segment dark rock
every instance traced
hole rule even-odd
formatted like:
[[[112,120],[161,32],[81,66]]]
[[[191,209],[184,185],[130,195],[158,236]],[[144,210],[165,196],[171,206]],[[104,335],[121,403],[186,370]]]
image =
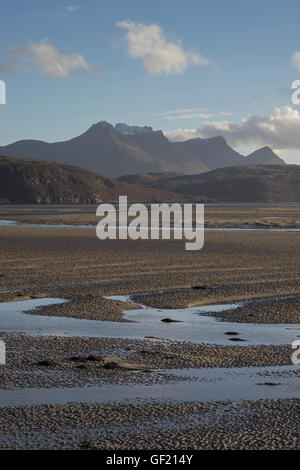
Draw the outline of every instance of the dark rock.
[[[281,385],[281,383],[269,382],[265,382],[263,383],[257,383],[257,385],[263,385],[272,386],[276,386]]]
[[[170,318],[165,318],[161,320],[161,322],[170,323],[176,322],[180,322],[182,321],[172,319]]]
[[[69,358],[70,361],[75,362],[81,362],[85,360],[86,359],[79,356],[73,356]]]
[[[87,440],[80,442],[80,447],[83,449],[88,449],[94,447],[95,447],[95,443]]]
[[[86,362],[91,361],[95,362],[99,362],[103,359],[100,356],[90,355],[86,357],[74,356],[70,357],[69,360],[73,362]]]
[[[52,360],[40,360],[42,361],[38,361],[37,364],[39,366],[47,367],[56,365],[56,363]]]
[[[85,359],[88,361],[98,362],[102,360],[103,359],[99,356],[90,355]]]
[[[103,366],[104,369],[113,370],[119,368],[119,364],[117,362],[113,361],[108,361],[110,362],[105,363]]]

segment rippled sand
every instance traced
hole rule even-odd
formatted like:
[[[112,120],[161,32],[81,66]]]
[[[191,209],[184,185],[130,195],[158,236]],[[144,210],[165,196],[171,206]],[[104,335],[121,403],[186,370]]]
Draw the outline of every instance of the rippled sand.
[[[296,298],[287,302],[279,302],[271,297],[282,295],[299,294],[300,268],[300,233],[262,232],[206,232],[205,248],[198,252],[186,252],[182,241],[98,241],[94,229],[19,227],[8,226],[0,228],[0,301],[6,301],[45,296],[69,299],[68,303],[40,308],[38,314],[102,320],[124,321],[122,314],[126,304],[103,298],[109,295],[151,292],[143,301],[159,308],[177,308],[199,304],[270,297],[268,302],[247,305],[240,309],[226,312],[223,317],[230,320],[272,323],[299,323],[299,302]],[[299,400],[265,400],[244,402],[207,404],[203,403],[136,405],[85,405],[26,407],[1,410],[0,443],[1,448],[166,448],[299,448],[299,423],[297,417]],[[150,368],[227,367],[290,364],[291,346],[261,346],[255,347],[194,345],[189,343],[170,343],[163,347],[151,339],[140,341],[134,340],[66,338],[38,338],[1,334],[7,343],[8,366],[1,366],[0,382],[2,388],[68,386],[108,383],[163,383],[170,379],[157,373],[133,372],[115,369],[109,370],[102,367],[105,361],[69,361],[72,356],[80,358],[95,355],[118,358]],[[157,290],[171,290],[158,295],[152,295]],[[205,286],[209,289],[190,289],[194,286]]]

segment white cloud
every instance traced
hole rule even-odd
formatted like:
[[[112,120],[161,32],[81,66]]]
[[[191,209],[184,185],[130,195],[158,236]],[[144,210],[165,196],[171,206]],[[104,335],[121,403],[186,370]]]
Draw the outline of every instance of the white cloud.
[[[144,68],[152,75],[157,75],[164,74],[168,75],[173,74],[182,74],[189,65],[204,66],[212,65],[212,62],[208,60],[199,53],[186,51],[182,46],[181,41],[172,42],[167,40],[161,27],[157,24],[145,24],[134,22],[130,20],[119,22],[115,24],[127,31],[125,37],[127,42],[129,55],[133,58],[142,60]]]
[[[205,119],[209,119],[216,115],[217,114],[211,113],[205,113],[203,108],[187,108],[185,109],[178,109],[170,111],[167,111],[163,113],[159,113],[158,115],[162,116],[167,120],[188,120]],[[232,114],[229,112],[220,112],[217,115],[228,116]]]
[[[167,138],[171,141],[183,141],[199,137],[203,137],[200,134],[200,129],[196,128],[179,128],[172,131],[168,131],[164,130],[163,132]]]
[[[181,114],[184,113],[193,113],[200,112],[204,111],[204,108],[180,108],[182,109],[178,109],[166,111],[164,112],[156,114],[162,116]]]
[[[276,107],[273,114],[269,116],[261,116],[249,115],[244,118],[241,123],[237,123],[228,121],[205,121],[202,127],[190,129],[179,129],[169,132],[164,132],[169,139],[175,141],[181,141],[197,137],[207,138],[222,134],[231,145],[247,144],[266,145],[271,147],[276,150],[285,149],[300,149],[300,115],[298,111],[288,106],[282,106]]]
[[[300,53],[298,50],[291,58],[291,65],[295,68],[299,70],[300,70]]]
[[[75,5],[72,5],[65,7],[62,11],[58,12],[57,11],[54,15],[58,17],[64,17],[71,13],[75,12],[75,11],[79,10],[80,7]]]
[[[10,61],[12,62],[0,63],[0,73],[3,74],[15,73],[19,71],[25,70],[29,70],[28,69],[26,66],[19,63],[15,61]]]
[[[168,115],[164,117],[167,120],[175,120],[182,119],[186,120],[203,119],[208,119],[214,116],[213,114],[205,113],[187,113],[185,114]]]
[[[47,42],[47,40],[44,40],[39,43],[30,43],[27,47],[14,46],[9,49],[8,53],[18,59],[38,67],[41,74],[58,78],[64,78],[69,76],[72,71],[77,70],[82,70],[89,71],[90,69],[82,55],[77,53],[68,53]]]
[[[65,8],[66,11],[71,12],[77,11],[80,7],[78,6],[69,6]]]

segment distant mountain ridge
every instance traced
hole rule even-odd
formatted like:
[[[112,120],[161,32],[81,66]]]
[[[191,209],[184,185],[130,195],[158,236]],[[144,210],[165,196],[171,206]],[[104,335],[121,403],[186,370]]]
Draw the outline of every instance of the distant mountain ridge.
[[[124,175],[116,179],[119,180],[118,181],[141,186],[150,186],[159,182],[183,175],[179,173],[173,172],[151,172],[147,173],[134,174]]]
[[[118,123],[115,125],[115,129],[119,132],[125,135],[131,135],[145,133],[149,132],[153,132],[153,128],[148,126],[142,126],[144,127],[138,126],[130,126],[124,123]]]
[[[176,176],[172,173],[149,173],[124,177],[119,180],[114,180],[75,166],[34,159],[21,159],[10,157],[0,156],[0,203],[54,203],[100,203],[104,201],[118,201],[119,195],[127,195],[129,201],[152,202],[196,201],[203,202],[300,202],[300,165],[259,165],[226,167],[195,175]]]
[[[278,164],[278,157],[269,146],[265,146],[253,152],[246,157],[248,162],[252,165],[257,164]]]
[[[300,202],[300,165],[251,165],[249,166],[235,166],[216,169],[202,174],[194,175],[188,175],[166,178],[161,174],[158,180],[153,183],[148,182],[140,176],[140,184],[143,180],[143,187],[175,193],[182,196],[200,201],[219,202]],[[123,177],[121,181],[126,181],[129,177]],[[137,174],[135,180],[138,181]]]
[[[0,154],[9,155],[16,158],[25,158],[45,160],[79,166],[102,175],[113,178],[129,174],[169,171],[184,174],[199,174],[217,168],[235,165],[260,164],[286,164],[270,148],[266,147],[257,150],[247,157],[242,155],[231,148],[223,137],[219,136],[207,139],[196,138],[181,142],[170,142],[161,131],[153,131],[152,127],[129,126],[123,123],[118,123],[115,127],[104,121],[92,125],[85,133],[66,141],[50,143],[38,140],[23,140],[4,146],[0,147]]]
[[[110,179],[78,167],[53,162],[29,159],[19,159],[0,155],[0,203],[13,203],[17,204],[30,203],[100,203],[104,201],[118,201],[119,195],[127,195],[129,201],[154,202],[165,201],[171,201],[175,198],[182,200],[182,196],[172,195],[159,191],[127,184]]]

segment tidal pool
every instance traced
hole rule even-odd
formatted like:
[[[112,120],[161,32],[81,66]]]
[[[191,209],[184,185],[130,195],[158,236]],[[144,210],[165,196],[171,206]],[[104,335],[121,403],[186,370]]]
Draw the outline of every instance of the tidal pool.
[[[222,322],[212,317],[201,315],[205,312],[221,311],[238,307],[241,303],[210,305],[181,309],[157,309],[140,305],[138,309],[125,310],[124,317],[134,322],[108,322],[25,314],[26,310],[48,305],[68,302],[64,299],[45,298],[22,301],[0,303],[0,331],[16,332],[34,335],[81,336],[94,337],[131,338],[143,339],[146,335],[156,337],[158,341],[178,340],[224,345],[291,344],[300,325],[273,324],[275,325]],[[115,401],[140,402],[149,402],[154,401],[167,402],[256,400],[263,399],[291,399],[300,397],[300,370],[298,365],[284,366],[186,369],[180,370],[154,370],[151,374],[169,374],[171,380],[164,384],[145,385],[137,384],[126,385],[114,384],[106,384],[98,386],[43,388],[22,388],[10,390],[0,390],[0,408],[49,404],[88,403],[107,403]],[[245,342],[233,343],[229,342],[228,331],[235,332]],[[130,296],[110,296],[109,299],[130,302]],[[178,323],[162,323],[161,319],[168,317],[176,319]],[[185,377],[185,382],[177,379]],[[142,372],[125,372],[129,374]]]
[[[64,228],[84,228],[95,229],[97,225],[91,225],[53,224],[48,224],[28,223],[17,221],[12,220],[0,219],[0,226],[18,226],[27,227]],[[300,228],[267,228],[255,227],[251,228],[247,227],[236,227],[205,227],[205,231],[253,231],[276,232],[299,232]],[[182,230],[182,228],[176,227],[171,227],[171,231],[178,230]],[[127,226],[111,226],[111,228],[124,228]],[[160,227],[160,231],[165,230],[169,230],[169,228],[164,228]],[[145,228],[144,226],[140,228]]]
[[[205,305],[182,309],[160,309],[139,305],[138,309],[124,310],[124,317],[132,322],[116,322],[78,319],[70,317],[60,317],[41,315],[30,315],[23,312],[39,307],[67,302],[63,299],[53,298],[43,298],[12,302],[0,302],[0,331],[7,332],[15,332],[33,335],[58,335],[84,337],[104,337],[128,339],[143,339],[148,336],[158,340],[177,341],[184,341],[209,344],[224,345],[254,346],[259,345],[290,345],[299,333],[299,324],[267,324],[239,323],[223,321],[207,315],[211,312],[219,312],[239,307],[242,303]],[[107,299],[130,302],[130,296],[108,296]],[[179,321],[172,323],[165,323],[160,320],[170,318]],[[236,335],[228,335],[227,332],[234,332]]]
[[[27,388],[11,390],[0,390],[0,408],[18,406],[52,404],[85,403],[107,403],[116,401],[139,402],[149,402],[153,401],[168,402],[178,402],[195,401],[210,402],[222,400],[226,401],[270,399],[289,399],[298,398],[300,394],[300,370],[298,366],[276,366],[272,367],[210,368],[176,370],[167,370],[161,373],[174,374],[174,380],[165,384],[149,385],[141,385],[137,384],[127,385],[113,384],[109,385],[63,388]],[[176,376],[187,376],[187,381],[177,381]]]

